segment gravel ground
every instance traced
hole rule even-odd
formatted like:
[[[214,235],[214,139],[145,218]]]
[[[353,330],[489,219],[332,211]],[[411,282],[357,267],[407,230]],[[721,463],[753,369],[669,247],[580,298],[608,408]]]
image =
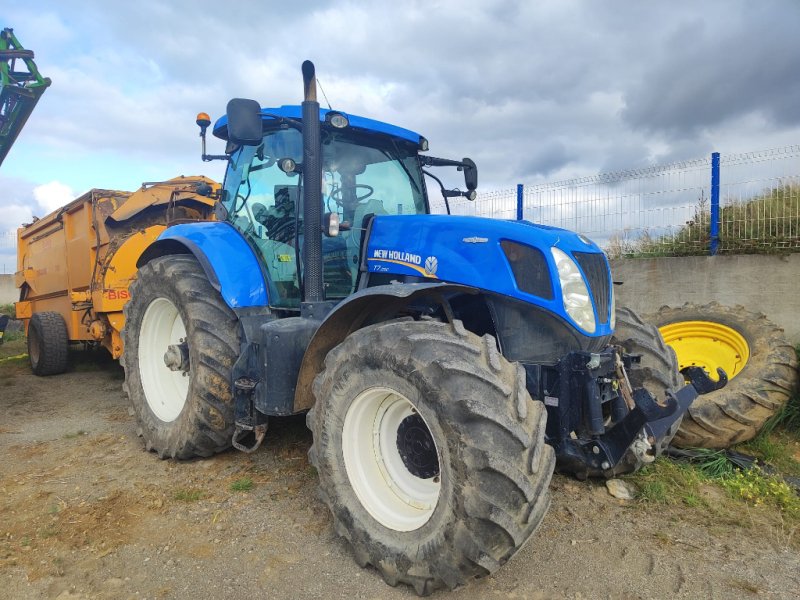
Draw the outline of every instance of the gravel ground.
[[[0,598],[116,599],[209,599],[240,597],[315,598],[415,598],[410,588],[389,588],[374,571],[357,567],[344,543],[335,536],[327,510],[315,497],[316,477],[305,456],[312,441],[301,418],[273,420],[263,448],[251,456],[230,452],[207,460],[188,462],[161,461],[143,450],[121,389],[122,371],[114,362],[77,354],[78,369],[56,377],[36,378],[22,361],[0,361],[0,453]],[[435,598],[796,598],[800,587],[800,557],[789,546],[790,532],[759,526],[749,510],[727,516],[681,507],[652,506],[612,498],[601,483],[582,483],[556,475],[553,484],[553,504],[539,531],[519,554],[493,576],[456,591],[435,593]],[[231,491],[231,484],[246,477],[254,483],[250,491]]]

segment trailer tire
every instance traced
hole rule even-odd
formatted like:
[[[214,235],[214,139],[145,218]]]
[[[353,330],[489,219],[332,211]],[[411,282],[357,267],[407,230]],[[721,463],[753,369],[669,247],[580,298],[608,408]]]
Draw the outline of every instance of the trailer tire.
[[[184,459],[209,456],[230,448],[234,427],[234,412],[230,373],[238,354],[239,336],[236,316],[212,286],[197,260],[192,255],[169,255],[154,259],[140,268],[136,279],[130,286],[131,298],[124,307],[126,322],[122,332],[124,351],[120,361],[125,371],[124,387],[138,421],[138,433],[144,440],[146,449],[157,453],[160,458]],[[168,346],[182,344],[185,339],[188,366],[185,361],[179,370],[169,370],[163,358]]]
[[[782,408],[796,388],[798,379],[796,351],[785,338],[781,329],[767,319],[765,315],[747,310],[743,306],[730,307],[713,302],[706,305],[685,304],[681,307],[662,307],[654,319],[667,342],[678,341],[676,350],[681,368],[695,363],[713,374],[716,370],[715,359],[704,344],[711,344],[724,353],[741,358],[737,351],[746,350],[749,355],[744,364],[726,368],[730,379],[724,388],[698,397],[690,408],[674,441],[678,447],[723,448],[752,439],[770,417]],[[697,356],[690,346],[680,346],[682,340],[699,345],[701,356]]]
[[[657,327],[653,324],[642,319],[639,315],[629,308],[619,308],[616,312],[616,324],[612,343],[623,347],[626,353],[640,355],[640,362],[627,371],[632,388],[645,388],[662,404],[667,403],[666,391],[676,392],[684,386],[683,378],[679,370],[675,352],[665,342]],[[671,443],[680,428],[681,422],[679,418],[673,425],[654,450],[657,457],[663,454]],[[636,465],[635,470],[642,465]]]
[[[33,374],[40,376],[47,376],[63,373],[68,367],[68,337],[67,326],[61,314],[50,311],[33,313],[28,325],[27,345],[29,358]]]
[[[399,320],[369,326],[350,335],[327,355],[324,369],[313,382],[316,403],[306,418],[315,440],[308,454],[319,475],[320,495],[332,513],[336,532],[350,543],[357,564],[374,566],[389,585],[408,584],[421,596],[441,587],[453,588],[492,573],[516,553],[537,529],[549,505],[549,485],[555,462],[553,449],[544,442],[546,410],[528,395],[523,367],[503,359],[492,336],[481,338],[465,330],[459,320],[452,325],[431,321]]]

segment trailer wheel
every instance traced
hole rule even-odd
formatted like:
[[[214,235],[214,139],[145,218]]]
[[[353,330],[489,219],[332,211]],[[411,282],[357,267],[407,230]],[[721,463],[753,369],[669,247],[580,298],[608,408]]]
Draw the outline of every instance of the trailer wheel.
[[[539,525],[549,505],[548,487],[555,463],[553,449],[544,442],[546,415],[543,404],[532,401],[525,387],[525,371],[519,366],[505,361],[491,336],[480,338],[466,331],[458,320],[453,326],[437,322],[392,321],[357,330],[326,356],[324,371],[314,381],[315,406],[306,418],[315,440],[308,456],[319,473],[321,496],[332,512],[337,533],[347,539],[360,566],[373,565],[390,585],[406,583],[423,596],[440,587],[453,588],[495,571],[523,546]]]
[[[666,402],[666,391],[675,392],[684,386],[683,378],[679,371],[677,359],[673,350],[666,344],[656,325],[645,321],[630,308],[619,308],[616,312],[616,324],[612,343],[623,347],[626,353],[638,355],[641,357],[639,364],[632,367],[627,373],[633,388],[645,388],[662,404]],[[681,420],[677,420],[655,449],[655,456],[663,454],[675,436],[681,424]],[[634,470],[643,465],[637,464]]]
[[[664,338],[675,349],[681,369],[694,365],[702,367],[716,379],[716,367],[722,367],[730,379],[724,388],[698,397],[690,408],[675,439],[675,445],[683,447],[724,448],[753,438],[768,419],[784,405],[795,389],[798,379],[796,354],[794,349],[785,338],[782,331],[762,314],[748,311],[741,306],[729,307],[714,302],[707,305],[686,304],[678,308],[662,307],[654,319]]]
[[[130,288],[131,298],[124,308],[126,323],[123,330],[124,352],[120,360],[125,370],[124,388],[130,399],[139,425],[138,434],[144,438],[147,450],[156,452],[160,458],[184,459],[209,455],[230,448],[234,427],[233,397],[230,380],[230,371],[238,355],[239,337],[236,317],[211,285],[197,260],[191,255],[171,255],[154,259],[141,268]]]
[[[27,345],[29,358],[33,374],[40,376],[48,376],[62,373],[66,370],[68,362],[68,334],[66,324],[62,316],[58,312],[47,311],[33,314],[28,325]]]

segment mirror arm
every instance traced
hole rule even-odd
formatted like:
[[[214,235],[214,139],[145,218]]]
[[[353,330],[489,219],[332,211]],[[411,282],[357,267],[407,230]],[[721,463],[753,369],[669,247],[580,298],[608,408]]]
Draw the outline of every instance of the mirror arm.
[[[428,171],[423,169],[422,172],[429,177],[436,181],[439,185],[441,193],[445,202],[447,213],[449,216],[451,213],[448,198],[453,196],[445,188],[443,184],[440,179]],[[429,157],[424,157],[425,159]],[[423,157],[420,157],[421,160]]]
[[[461,161],[447,159],[424,155],[420,155],[419,160],[423,166],[452,166],[462,168],[471,166]]]

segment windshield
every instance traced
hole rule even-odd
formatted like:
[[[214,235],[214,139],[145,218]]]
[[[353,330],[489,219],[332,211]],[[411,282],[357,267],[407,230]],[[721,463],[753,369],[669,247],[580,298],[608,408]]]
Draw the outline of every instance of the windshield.
[[[343,298],[353,292],[360,262],[361,240],[370,215],[424,214],[428,211],[415,145],[386,137],[363,134],[350,130],[323,130],[322,212],[338,214],[341,225],[339,237],[323,237],[323,277],[326,299]],[[259,147],[243,147],[232,156],[225,179],[223,203],[228,211],[228,221],[242,233],[260,253],[269,276],[270,306],[297,309],[301,300],[303,219],[302,210],[302,174],[296,172],[286,173],[279,168],[278,161],[291,157],[302,171],[302,134],[294,128],[268,131]]]

